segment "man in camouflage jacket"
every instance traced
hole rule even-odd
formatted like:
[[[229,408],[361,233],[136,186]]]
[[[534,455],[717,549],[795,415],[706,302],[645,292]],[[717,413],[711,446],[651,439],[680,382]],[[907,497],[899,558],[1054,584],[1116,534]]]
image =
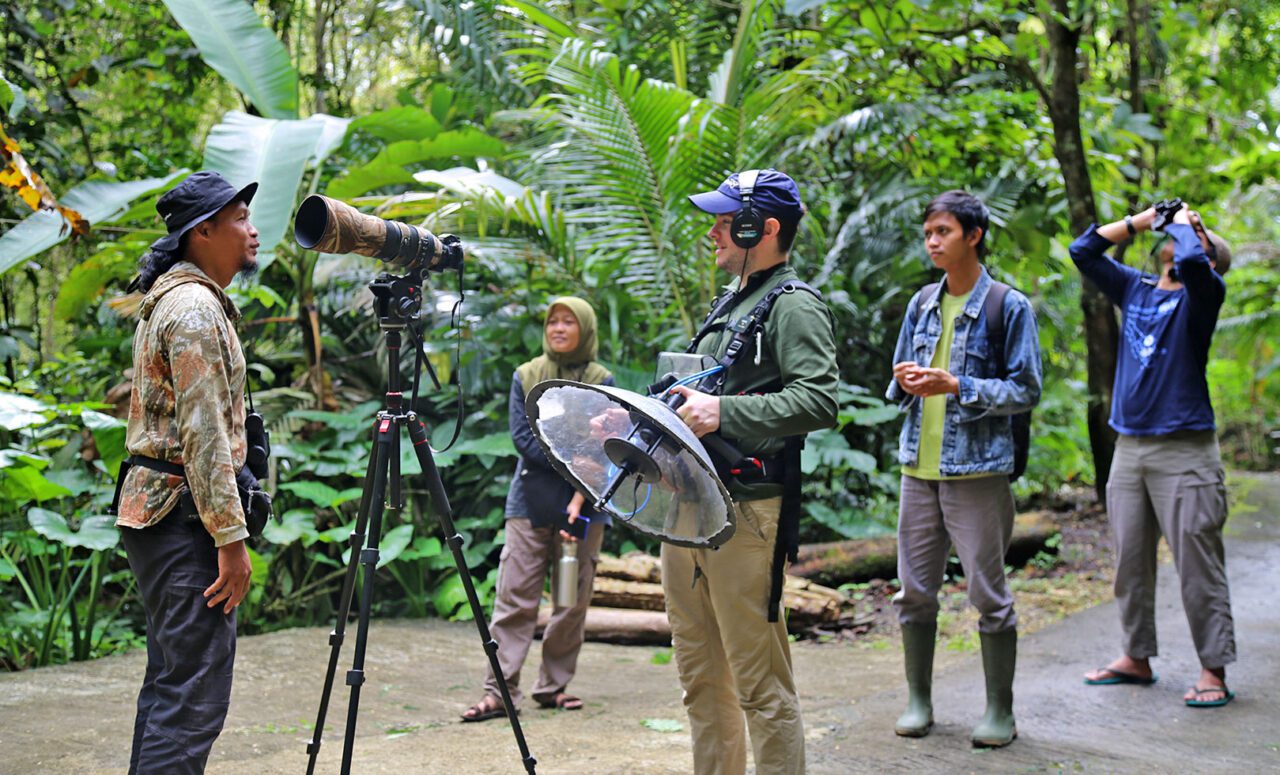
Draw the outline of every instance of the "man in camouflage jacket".
[[[235,479],[246,458],[244,391],[246,362],[234,326],[240,314],[224,290],[238,271],[255,269],[258,234],[247,217],[256,182],[238,191],[215,172],[193,174],[156,202],[169,230],[142,259],[139,286],[145,292],[133,346],[134,372],[126,444],[132,464],[121,483],[117,523],[146,609],[148,662],[138,705],[129,773],[200,773],[224,722],[229,703],[235,646],[235,609],[249,589],[250,563],[245,543],[248,533]]]

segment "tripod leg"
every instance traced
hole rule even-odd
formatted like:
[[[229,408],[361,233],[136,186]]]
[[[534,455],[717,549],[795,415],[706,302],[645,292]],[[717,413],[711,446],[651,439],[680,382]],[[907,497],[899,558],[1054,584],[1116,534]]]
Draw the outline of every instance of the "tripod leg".
[[[361,689],[364,682],[364,664],[372,605],[375,574],[378,558],[384,509],[383,496],[389,480],[392,493],[392,508],[399,508],[399,428],[396,417],[384,412],[379,419],[377,447],[381,450],[383,475],[375,481],[374,499],[371,503],[367,546],[361,550],[359,562],[364,568],[352,669],[347,673],[346,683],[351,687],[341,771],[343,775],[350,774]]]
[[[313,775],[320,747],[339,656],[345,637],[346,626],[354,593],[357,570],[370,514],[373,508],[381,509],[386,480],[386,445],[380,442],[379,428],[381,417],[374,421],[373,442],[369,463],[364,480],[362,497],[355,524],[349,540],[351,554],[344,579],[335,626],[329,637],[331,652],[325,676],[324,685],[312,739],[307,745],[308,761],[307,774]]]
[[[431,500],[431,505],[452,554],[491,667],[498,683],[501,696],[517,742],[525,769],[531,775],[535,773],[536,760],[529,750],[517,715],[513,706],[506,680],[497,657],[498,645],[489,632],[483,608],[476,593],[462,550],[463,539],[457,532],[451,517],[451,510],[445,489],[432,455],[426,430],[412,411],[407,418],[409,433]]]

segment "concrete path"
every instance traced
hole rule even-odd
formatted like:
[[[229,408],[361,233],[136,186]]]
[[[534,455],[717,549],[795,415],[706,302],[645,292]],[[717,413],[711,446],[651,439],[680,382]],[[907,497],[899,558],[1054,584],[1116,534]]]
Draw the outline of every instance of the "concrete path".
[[[1199,667],[1182,607],[1176,572],[1166,564],[1159,571],[1157,627],[1162,657],[1152,660],[1160,681],[1150,687],[1084,685],[1082,673],[1108,663],[1120,652],[1120,631],[1115,603],[1096,606],[1022,639],[1014,694],[1019,737],[1010,747],[996,751],[973,751],[967,737],[982,714],[983,683],[979,657],[975,653],[937,677],[934,691],[937,726],[928,738],[885,743],[906,693],[897,687],[848,706],[809,703],[805,720],[829,726],[831,744],[811,746],[811,773],[885,772],[964,772],[1247,773],[1280,772],[1280,557],[1280,475],[1247,477],[1237,490],[1246,501],[1235,505],[1227,529],[1227,554],[1239,661],[1228,668],[1228,685],[1239,695],[1229,707],[1196,710],[1183,705],[1182,694],[1198,678]]]
[[[982,713],[983,693],[978,653],[940,652],[935,691],[937,728],[924,740],[898,739],[891,729],[904,701],[900,654],[895,640],[855,644],[796,644],[794,657],[806,721],[810,773],[949,773],[1062,772],[1133,773],[1256,773],[1280,771],[1280,548],[1280,475],[1248,477],[1228,528],[1228,560],[1241,661],[1228,670],[1229,683],[1239,696],[1227,709],[1195,710],[1182,706],[1181,694],[1198,674],[1172,568],[1161,568],[1158,623],[1163,656],[1154,664],[1162,679],[1154,687],[1085,687],[1080,674],[1112,659],[1118,647],[1119,629],[1113,604],[1090,609],[1022,639],[1015,695],[1020,738],[1005,750],[974,752],[967,735]],[[372,631],[354,755],[356,773],[523,773],[509,726],[504,721],[458,724],[457,713],[480,696],[484,659],[474,625],[437,622],[376,622]],[[586,644],[574,688],[588,703],[579,713],[525,709],[521,718],[540,773],[688,773],[690,742],[673,665],[664,649]],[[145,655],[134,653],[91,663],[0,675],[0,773],[120,773],[126,770],[135,697]],[[231,714],[209,764],[210,774],[302,773],[329,649],[326,630],[306,629],[241,639]],[[318,772],[337,772],[349,695],[340,682],[331,704]],[[350,642],[341,657],[340,675],[350,663]],[[536,644],[525,675],[537,668]]]

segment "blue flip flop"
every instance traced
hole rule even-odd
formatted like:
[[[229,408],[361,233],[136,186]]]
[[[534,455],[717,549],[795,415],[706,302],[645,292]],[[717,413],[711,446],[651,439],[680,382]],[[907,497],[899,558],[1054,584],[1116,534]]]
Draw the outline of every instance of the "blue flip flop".
[[[1197,698],[1202,694],[1221,693],[1225,695],[1220,699],[1207,701],[1196,699],[1185,700],[1185,704],[1190,707],[1202,708],[1221,707],[1226,705],[1234,699],[1235,693],[1231,691],[1224,685],[1220,687],[1212,687],[1204,688],[1194,687],[1194,691]]]
[[[1154,672],[1149,679],[1135,674],[1104,667],[1098,670],[1110,673],[1109,677],[1098,679],[1085,679],[1084,684],[1089,685],[1118,685],[1122,684],[1141,685],[1150,685],[1157,682],[1158,677]]]

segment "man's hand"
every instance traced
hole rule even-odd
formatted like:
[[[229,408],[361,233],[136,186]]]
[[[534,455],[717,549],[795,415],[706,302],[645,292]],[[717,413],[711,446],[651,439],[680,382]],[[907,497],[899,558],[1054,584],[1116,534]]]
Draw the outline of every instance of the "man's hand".
[[[698,438],[720,429],[720,397],[697,391],[685,386],[672,387],[672,392],[683,396],[686,401],[675,411]]]
[[[1192,225],[1189,214],[1191,212],[1188,206],[1184,203],[1178,211],[1173,215],[1173,223],[1188,225]]]
[[[1150,231],[1157,214],[1154,207],[1150,207],[1145,210],[1132,216],[1131,219],[1136,231]]]
[[[208,600],[207,607],[212,608],[225,600],[223,613],[228,614],[239,605],[249,590],[252,568],[244,539],[218,547],[218,558],[219,574],[215,582],[202,593]]]
[[[903,389],[907,391],[907,386],[906,379],[908,374],[914,371],[918,367],[916,363],[912,361],[904,361],[893,365],[893,376]]]
[[[910,394],[925,398],[936,395],[951,394],[959,395],[959,386],[958,379],[946,370],[936,368],[913,366],[899,380],[905,390]],[[895,377],[897,367],[895,365]]]

